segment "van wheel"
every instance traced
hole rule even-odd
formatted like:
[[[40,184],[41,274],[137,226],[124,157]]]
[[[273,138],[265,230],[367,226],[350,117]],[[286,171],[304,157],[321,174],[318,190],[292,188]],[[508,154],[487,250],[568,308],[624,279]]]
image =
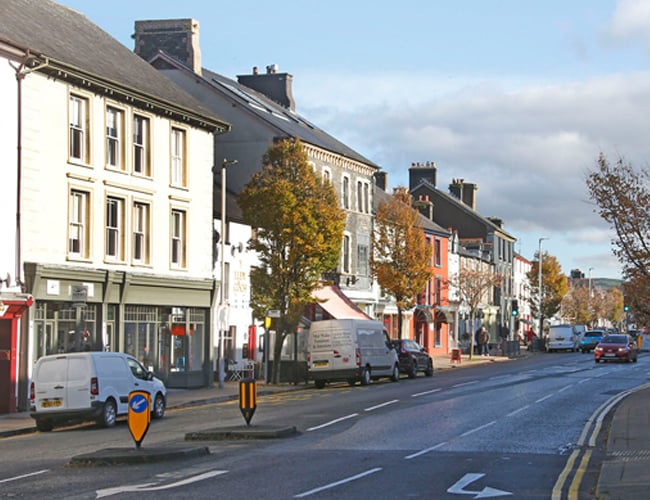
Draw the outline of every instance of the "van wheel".
[[[104,404],[102,411],[102,413],[97,422],[99,426],[104,427],[111,427],[115,425],[116,421],[117,413],[116,404],[113,399],[108,399]]]
[[[396,363],[396,365],[394,365],[393,372],[391,378],[392,381],[394,382],[398,382],[400,377],[399,367]]]
[[[158,393],[155,398],[152,413],[152,418],[159,419],[163,417],[165,412],[166,404],[165,399],[162,394]]]
[[[370,369],[366,367],[362,370],[361,377],[361,385],[363,386],[367,386],[370,384],[371,380],[371,374]]]
[[[325,384],[325,381],[323,380],[315,380],[315,387],[319,389],[320,389],[324,388]]]
[[[53,425],[50,421],[40,420],[36,420],[35,425],[36,423],[36,428],[41,432],[48,432],[52,431],[53,427]]]

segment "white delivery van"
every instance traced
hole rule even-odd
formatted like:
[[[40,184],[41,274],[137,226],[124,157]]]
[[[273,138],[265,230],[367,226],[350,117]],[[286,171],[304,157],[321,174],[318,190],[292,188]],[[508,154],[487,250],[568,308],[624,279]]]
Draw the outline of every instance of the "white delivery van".
[[[117,416],[128,414],[128,399],[131,391],[148,391],[151,398],[151,412],[153,418],[160,418],[164,415],[166,404],[166,389],[163,383],[144,368],[142,364],[130,355],[114,352],[76,352],[50,355],[39,358],[35,365],[30,389],[31,415],[40,431],[50,431],[56,425],[94,420],[101,426],[107,427],[114,426]]]
[[[389,377],[394,381],[399,381],[399,367],[397,353],[391,345],[388,335],[380,321],[354,319],[319,320],[311,323],[308,335],[308,368],[309,378],[313,380],[317,388],[323,388],[326,383],[337,381],[346,381],[352,386],[358,381],[363,385],[368,385],[370,381],[383,377]]]
[[[560,325],[551,325],[549,328],[549,332],[546,341],[546,348],[547,352],[551,352],[559,350],[577,351],[579,347],[580,338],[576,330],[573,325],[565,324]]]

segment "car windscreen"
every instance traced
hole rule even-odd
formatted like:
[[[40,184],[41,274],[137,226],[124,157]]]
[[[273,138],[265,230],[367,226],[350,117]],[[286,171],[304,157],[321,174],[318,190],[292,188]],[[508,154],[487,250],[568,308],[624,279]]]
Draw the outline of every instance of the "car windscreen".
[[[602,343],[621,344],[626,344],[627,340],[625,336],[615,335],[610,335],[608,336],[607,336],[602,339]]]

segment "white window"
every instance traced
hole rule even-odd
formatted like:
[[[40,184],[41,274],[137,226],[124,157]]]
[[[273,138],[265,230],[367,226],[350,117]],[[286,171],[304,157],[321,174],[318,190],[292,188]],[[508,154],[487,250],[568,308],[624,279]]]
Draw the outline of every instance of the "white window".
[[[174,268],[184,268],[186,264],[186,212],[178,209],[172,209],[171,214],[171,266]]]
[[[137,264],[149,264],[150,260],[150,208],[149,204],[141,202],[134,202],[133,209],[133,261]]]
[[[74,258],[89,258],[89,251],[90,217],[89,213],[90,193],[77,190],[72,190],[70,194],[69,205],[69,238],[68,255]]]
[[[85,163],[89,163],[89,131],[88,108],[88,99],[74,95],[70,95],[69,106],[69,155],[70,159]]]
[[[108,260],[123,260],[124,217],[123,210],[124,201],[122,199],[113,197],[107,197],[106,206],[105,244],[105,255]]]
[[[137,174],[147,176],[151,176],[150,159],[150,122],[148,118],[136,114],[133,118],[133,171]]]
[[[171,143],[171,184],[174,186],[178,186],[182,187],[186,186],[186,160],[185,156],[186,139],[184,130],[173,128],[172,130]]]
[[[106,165],[111,168],[124,169],[123,152],[124,140],[123,142],[124,132],[124,114],[121,110],[111,107],[107,107],[106,112]]]

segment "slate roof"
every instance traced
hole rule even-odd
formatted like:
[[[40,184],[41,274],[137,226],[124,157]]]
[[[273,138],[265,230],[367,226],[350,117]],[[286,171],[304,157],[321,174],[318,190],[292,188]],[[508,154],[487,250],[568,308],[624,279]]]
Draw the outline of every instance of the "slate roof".
[[[299,138],[302,142],[307,143],[378,169],[380,167],[351,148],[338,140],[297,113],[286,108],[268,98],[264,95],[231,79],[202,67],[202,77],[225,96],[239,104],[244,105],[261,120],[279,131],[277,135],[295,138]],[[186,67],[174,60],[178,66]],[[186,71],[192,71],[188,67]]]
[[[427,231],[443,235],[447,237],[451,235],[450,231],[442,227],[421,213],[419,212],[418,221],[423,229]],[[380,188],[376,187],[374,191],[374,202],[375,210],[381,204],[391,199],[390,194]]]
[[[93,81],[120,88],[134,96],[148,100],[177,112],[192,115],[194,120],[202,118],[205,128],[229,129],[229,125],[191,96],[79,12],[49,0],[0,0],[0,39],[49,58],[53,66],[66,69],[73,73],[87,76]]]
[[[487,218],[483,216],[459,199],[451,194],[441,190],[431,183],[425,180],[421,180],[419,184],[409,190],[410,193],[417,192],[417,190],[423,188],[447,200],[451,203],[455,205],[468,216],[477,220],[478,220],[487,227],[514,241],[516,240],[516,238]]]

